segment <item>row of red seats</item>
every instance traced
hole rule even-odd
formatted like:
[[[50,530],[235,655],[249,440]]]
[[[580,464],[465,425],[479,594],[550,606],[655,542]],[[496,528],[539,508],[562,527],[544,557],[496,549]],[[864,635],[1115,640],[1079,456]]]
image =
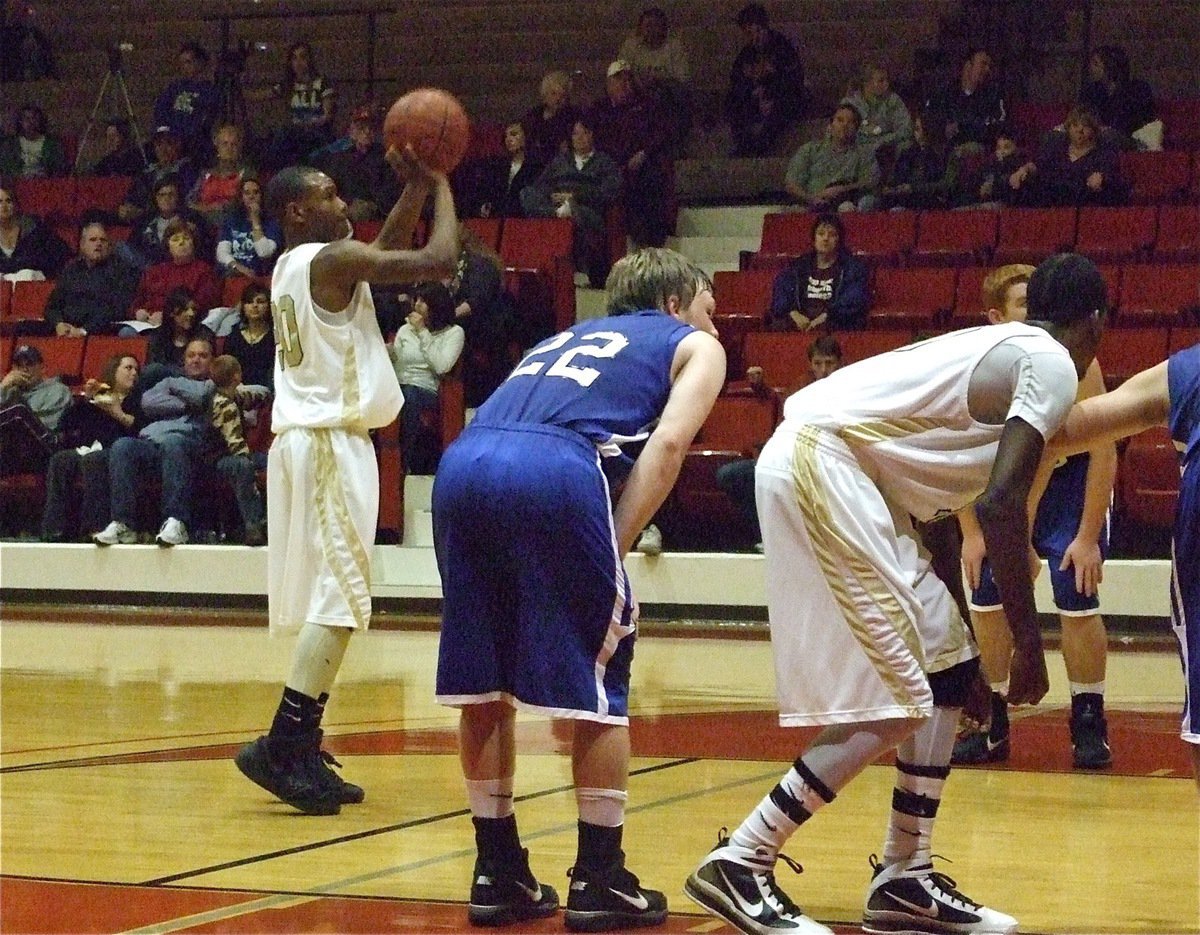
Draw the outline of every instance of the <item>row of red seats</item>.
[[[1191,150],[1200,148],[1200,98],[1185,98],[1160,100],[1156,102],[1158,114],[1164,125],[1164,144],[1168,150],[1186,149]],[[1046,133],[1063,124],[1074,102],[1064,101],[1049,102],[1029,101],[1016,101],[1011,103],[1009,110],[1010,121],[1019,139],[1034,145]]]
[[[902,212],[842,213],[847,246],[856,254],[875,265],[905,265],[926,266],[1037,261],[1057,251],[1074,249],[1100,262],[1128,260],[1193,261],[1200,259],[1200,205],[1147,206]],[[793,257],[810,251],[813,215],[801,212],[781,212],[765,214],[759,251],[742,253],[740,268],[779,267]]]

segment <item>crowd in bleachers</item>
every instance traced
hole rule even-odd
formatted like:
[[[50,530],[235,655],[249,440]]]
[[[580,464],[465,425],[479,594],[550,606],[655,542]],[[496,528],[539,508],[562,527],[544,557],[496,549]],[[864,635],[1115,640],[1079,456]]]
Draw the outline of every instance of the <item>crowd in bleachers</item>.
[[[802,381],[804,350],[825,331],[839,331],[849,361],[927,333],[976,323],[979,282],[988,264],[1040,258],[1058,249],[1073,248],[1103,263],[1116,320],[1101,359],[1115,381],[1197,338],[1200,235],[1200,100],[1157,100],[1120,48],[1097,47],[1076,100],[1049,104],[1005,99],[989,52],[971,48],[944,82],[924,76],[902,97],[879,62],[865,62],[821,133],[793,153],[783,185],[796,205],[765,217],[759,251],[741,256],[741,272],[716,274],[719,324],[735,382],[749,369],[763,376],[750,395],[789,391]],[[262,190],[271,170],[301,158],[335,177],[360,239],[372,239],[396,193],[395,179],[383,158],[379,113],[369,105],[355,109],[339,138],[335,91],[306,42],[289,47],[283,81],[244,94],[254,109],[279,101],[287,116],[270,135],[253,136],[254,120],[232,120],[204,47],[185,41],[156,104],[147,147],[128,122],[115,115],[100,128],[104,152],[82,167],[73,135],[58,135],[37,101],[25,101],[0,122],[0,371],[14,373],[16,350],[41,357],[45,375],[83,392],[117,354],[131,359],[154,377],[182,374],[188,347],[198,337],[235,358],[249,383],[269,385],[272,338],[262,292],[283,239],[276,223],[262,213]],[[660,8],[648,7],[606,70],[603,94],[586,107],[573,100],[574,75],[554,70],[541,81],[538,102],[521,115],[479,115],[467,158],[453,180],[464,224],[462,258],[448,288],[454,318],[430,325],[431,294],[416,302],[397,291],[377,294],[377,308],[402,372],[406,346],[429,332],[459,335],[458,351],[411,390],[427,404],[410,410],[403,455],[384,437],[379,452],[423,472],[436,467],[436,451],[462,424],[461,405],[478,406],[526,346],[575,320],[575,284],[602,285],[608,265],[632,244],[660,245],[674,228],[673,159],[685,153],[696,106],[688,51]],[[738,157],[770,154],[812,110],[801,55],[755,2],[735,17],[743,40],[722,106]],[[807,210],[823,214],[830,248]],[[24,476],[15,466],[9,443],[3,473]],[[802,298],[799,281],[821,286]],[[385,489],[384,510],[400,511]]]

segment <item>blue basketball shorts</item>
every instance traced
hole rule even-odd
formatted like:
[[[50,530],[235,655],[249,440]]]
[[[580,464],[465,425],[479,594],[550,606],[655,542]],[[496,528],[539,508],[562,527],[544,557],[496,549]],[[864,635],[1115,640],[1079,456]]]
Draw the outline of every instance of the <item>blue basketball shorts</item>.
[[[1194,459],[1182,475],[1173,538],[1171,593],[1172,626],[1179,643],[1185,685],[1184,704],[1180,736],[1188,742],[1200,744],[1200,460]]]
[[[498,700],[557,717],[621,724],[628,723],[628,687],[636,628],[629,582],[618,556],[609,495],[595,447],[577,433],[544,425],[471,426],[443,454],[432,491],[435,547],[443,591],[443,614],[435,692],[439,703],[458,706]]]

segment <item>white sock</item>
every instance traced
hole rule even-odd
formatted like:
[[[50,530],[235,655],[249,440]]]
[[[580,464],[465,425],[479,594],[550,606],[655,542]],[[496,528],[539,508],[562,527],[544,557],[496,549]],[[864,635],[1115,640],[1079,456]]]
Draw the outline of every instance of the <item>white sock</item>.
[[[489,819],[502,819],[514,814],[513,792],[514,786],[514,776],[508,776],[496,779],[480,780],[465,780],[470,810],[473,817]]]
[[[727,858],[749,866],[759,866],[764,859],[773,862],[790,836],[821,807],[833,800],[835,794],[811,772],[799,758],[780,781],[749,815],[730,837],[730,844],[759,858],[757,862],[739,860],[735,853]]]
[[[285,685],[314,699],[330,692],[353,632],[351,628],[326,626],[305,622],[300,631],[293,654],[291,670]]]
[[[1009,690],[1009,679],[1005,678],[1003,681],[993,682],[990,683],[990,687],[991,691],[998,694],[1007,699]]]
[[[623,825],[625,807],[628,796],[624,790],[596,788],[583,788],[577,787],[575,793],[580,821],[597,826],[614,828]]]
[[[1087,693],[1098,694],[1103,696],[1105,691],[1105,681],[1101,681],[1092,683],[1082,683],[1070,682],[1070,694],[1073,697],[1079,694]]]

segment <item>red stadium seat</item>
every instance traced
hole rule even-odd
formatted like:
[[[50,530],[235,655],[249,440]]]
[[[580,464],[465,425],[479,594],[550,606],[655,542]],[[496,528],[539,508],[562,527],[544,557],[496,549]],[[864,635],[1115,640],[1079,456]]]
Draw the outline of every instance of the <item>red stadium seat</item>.
[[[781,213],[769,213],[764,216],[759,254],[798,256],[812,249],[812,227],[816,216],[805,212],[783,212]]]
[[[717,398],[709,415],[693,442],[692,446],[740,451],[749,456],[770,437],[781,416],[781,399],[775,391],[757,395],[722,395]]]
[[[865,331],[839,332],[837,337],[842,347],[844,364],[851,364],[898,348],[913,342],[914,332],[909,328],[890,328],[888,329],[869,329]]]
[[[114,213],[123,202],[131,189],[132,179],[123,176],[101,177],[85,177],[76,178],[75,211],[73,217],[80,218],[85,210],[96,209]]]
[[[984,263],[988,261],[996,244],[998,225],[998,212],[983,210],[969,211],[926,211],[920,215],[916,243],[910,259],[913,264],[941,265],[945,264]]]
[[[917,213],[909,211],[897,212],[848,212],[840,215],[845,231],[845,244],[852,253],[876,265],[899,265],[905,261],[916,241]]]
[[[1141,204],[1156,204],[1178,200],[1186,193],[1191,173],[1191,155],[1182,151],[1122,151],[1119,156],[1121,174],[1130,185],[1132,201]]]
[[[113,335],[88,335],[81,367],[82,379],[98,378],[106,362],[114,355],[133,356],[141,366],[145,364],[148,339],[140,336],[132,337],[120,337]]]
[[[726,368],[727,381],[741,379],[745,371],[744,352],[743,348],[745,337],[749,332],[763,330],[763,316],[746,314],[713,314],[712,319],[714,325],[717,329],[720,341],[726,352],[727,363]]]
[[[1105,381],[1110,390],[1137,373],[1161,362],[1168,356],[1168,345],[1169,329],[1165,327],[1110,328],[1105,331],[1096,355],[1105,376]]]
[[[1148,258],[1154,243],[1157,225],[1157,210],[1152,206],[1130,206],[1126,207],[1086,207],[1079,210],[1075,249],[1098,263],[1108,261],[1128,261]]]
[[[952,327],[958,328],[975,326],[988,323],[984,314],[982,295],[982,283],[990,271],[989,267],[968,266],[959,269],[956,285],[954,303],[949,322]]]
[[[999,219],[997,248],[994,255],[994,261],[997,265],[1020,262],[1037,263],[1053,254],[1071,249],[1075,240],[1076,208],[1009,209],[1002,210]]]
[[[1168,350],[1170,354],[1189,348],[1200,342],[1200,326],[1184,325],[1171,326]]]
[[[363,220],[353,222],[353,235],[355,239],[364,243],[370,243],[375,240],[383,226],[383,222],[376,220]]]
[[[773,284],[778,272],[772,269],[754,269],[741,271],[717,271],[713,277],[716,302],[722,314],[756,315],[764,323],[770,306]]]
[[[1164,427],[1154,427],[1132,437],[1121,455],[1118,490],[1119,513],[1123,524],[1163,529],[1172,529],[1177,504],[1180,478],[1178,455],[1172,443],[1168,429]]]
[[[1158,232],[1154,247],[1154,259],[1161,261],[1200,261],[1200,205],[1164,205],[1159,207],[1158,220]]]
[[[1064,122],[1071,105],[1067,102],[1016,101],[1012,103],[1010,121],[1017,138],[1024,145],[1036,148],[1044,135]]]
[[[1200,307],[1200,268],[1193,264],[1165,265],[1147,265],[1125,266],[1117,311],[1117,324],[1131,323],[1139,325],[1158,324],[1171,324],[1179,321],[1181,314]]]
[[[238,306],[245,288],[252,282],[258,282],[270,289],[271,276],[254,277],[234,276],[224,280],[222,288],[222,304],[226,307],[233,307]]]
[[[486,246],[495,251],[499,250],[501,231],[501,218],[468,218],[463,221],[464,225],[476,235]]]
[[[12,283],[5,279],[0,279],[0,322],[8,317],[11,302],[12,292]]]
[[[24,281],[13,283],[9,312],[10,317],[16,319],[44,319],[44,311],[49,298],[55,287],[55,281],[47,280],[45,281]]]
[[[46,376],[58,376],[67,384],[79,382],[81,378],[84,349],[86,337],[40,336],[20,336],[13,346],[28,344],[37,347],[43,355]],[[11,368],[11,356],[6,365]]]
[[[947,318],[954,304],[956,271],[949,268],[925,268],[899,269],[881,268],[875,272],[873,301],[868,318],[868,327],[928,329]]]
[[[1200,97],[1182,99],[1158,100],[1158,111],[1164,124],[1164,145],[1169,149],[1195,150],[1200,149]]]
[[[536,333],[552,333],[569,327],[575,320],[575,297],[572,253],[573,225],[570,220],[557,218],[508,218],[502,226],[499,252],[505,264],[507,285],[515,296],[519,311]]]
[[[715,450],[694,446],[685,456],[671,496],[666,505],[666,517],[664,521],[673,543],[682,548],[715,548],[728,551],[748,546],[752,541],[752,534],[736,505],[716,484],[716,471],[723,466],[745,458],[744,452],[732,450]]]
[[[73,178],[18,178],[14,183],[14,193],[20,211],[40,218],[52,224],[58,221],[77,217],[75,197],[76,189]]]

